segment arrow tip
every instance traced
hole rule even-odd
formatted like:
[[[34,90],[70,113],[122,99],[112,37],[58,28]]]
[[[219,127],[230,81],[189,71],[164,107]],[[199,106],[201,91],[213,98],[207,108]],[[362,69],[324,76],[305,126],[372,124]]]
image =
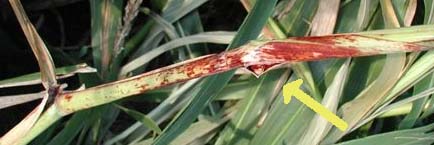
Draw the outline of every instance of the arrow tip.
[[[298,79],[298,80],[291,82],[285,85],[284,85],[283,89],[284,103],[287,104],[290,102],[291,98],[292,97],[294,92],[298,90],[299,90],[300,86],[302,85],[303,81],[302,79]]]

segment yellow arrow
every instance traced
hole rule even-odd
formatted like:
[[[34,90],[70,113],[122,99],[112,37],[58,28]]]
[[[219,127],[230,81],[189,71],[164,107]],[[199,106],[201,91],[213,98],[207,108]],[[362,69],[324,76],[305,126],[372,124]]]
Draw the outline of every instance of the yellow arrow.
[[[295,81],[284,85],[283,89],[284,103],[287,104],[290,102],[292,96],[293,96],[310,108],[317,113],[323,117],[334,125],[339,129],[342,131],[344,131],[348,128],[348,124],[343,120],[330,111],[319,103],[317,102],[311,97],[307,94],[300,90],[300,86],[302,85],[303,81],[302,79],[299,79]]]

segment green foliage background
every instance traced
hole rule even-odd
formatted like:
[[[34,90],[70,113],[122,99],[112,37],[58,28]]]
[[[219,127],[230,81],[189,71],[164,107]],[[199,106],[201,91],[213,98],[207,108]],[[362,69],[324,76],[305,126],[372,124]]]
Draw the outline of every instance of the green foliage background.
[[[336,59],[312,62],[295,63],[291,67],[273,70],[257,78],[249,74],[235,70],[166,87],[96,107],[77,112],[61,119],[41,133],[34,132],[22,142],[36,145],[83,144],[125,145],[166,144],[256,144],[260,145],[301,144],[343,144],[347,145],[368,144],[393,145],[397,144],[428,145],[434,142],[433,127],[434,99],[431,95],[434,82],[434,51],[393,54],[358,58]],[[294,36],[325,35],[336,33],[347,33],[428,24],[432,24],[434,16],[434,3],[430,0],[246,0],[239,1],[195,0],[155,0],[145,1],[99,0],[67,2],[62,0],[56,3],[23,2],[29,16],[45,41],[58,69],[56,74],[69,77],[60,81],[68,83],[70,91],[82,85],[90,87],[137,75],[161,67],[211,53],[220,52],[241,46],[251,40],[281,39]],[[18,55],[19,59],[27,63],[19,64],[13,56],[6,57],[1,77],[5,79],[37,70],[36,60],[28,60],[30,49],[22,49],[28,45],[19,44],[25,40],[18,28],[7,31],[18,23],[3,23],[0,27],[0,41],[3,46],[12,48],[10,54]],[[349,131],[341,132],[322,119],[300,102],[293,100],[288,106],[283,103],[281,89],[284,84],[298,78],[304,79],[303,90],[347,121],[351,127]],[[6,133],[24,114],[34,106],[30,103],[0,110],[2,121],[1,131]],[[2,88],[1,95],[13,95],[40,91],[41,86],[37,84]],[[0,85],[38,80],[39,75],[35,74],[17,78],[0,81]],[[91,73],[70,66],[85,62],[99,71]],[[1,5],[6,20],[14,20],[14,15]],[[84,26],[76,26],[76,20]],[[13,62],[16,66],[6,65]],[[405,40],[406,36],[397,39]]]

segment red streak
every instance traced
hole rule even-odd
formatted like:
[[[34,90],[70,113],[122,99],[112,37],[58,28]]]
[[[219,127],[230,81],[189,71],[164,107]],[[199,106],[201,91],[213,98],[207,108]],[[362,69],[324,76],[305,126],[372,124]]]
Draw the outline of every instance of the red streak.
[[[267,59],[282,59],[285,61],[307,61],[320,60],[328,58],[332,58],[347,57],[355,56],[360,53],[357,49],[353,48],[343,47],[338,47],[331,45],[316,44],[312,43],[304,44],[297,43],[277,42],[270,42],[263,47],[267,47],[270,49],[261,49],[264,54],[266,54],[262,61],[267,61]]]
[[[72,98],[72,95],[68,94],[65,94],[64,98],[69,102]]]
[[[404,45],[405,47],[408,51],[420,51],[424,48],[422,46],[415,44],[407,43]]]

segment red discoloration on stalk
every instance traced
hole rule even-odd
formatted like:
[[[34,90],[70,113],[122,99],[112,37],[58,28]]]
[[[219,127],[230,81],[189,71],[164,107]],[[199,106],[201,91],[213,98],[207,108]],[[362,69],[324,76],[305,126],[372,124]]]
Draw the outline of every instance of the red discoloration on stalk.
[[[270,42],[251,52],[250,56],[245,58],[244,62],[242,62],[248,66],[253,65],[264,65],[279,64],[288,62],[303,61],[308,61],[319,60],[329,58],[335,58],[357,56],[360,52],[356,48],[346,47],[338,47],[330,45],[325,45],[313,43],[299,44],[301,43],[276,42]]]
[[[253,73],[258,76],[267,71],[274,66],[277,65],[290,62],[305,61],[310,61],[319,60],[327,58],[336,58],[356,56],[361,53],[356,48],[348,47],[342,47],[320,43],[307,43],[285,42],[270,42],[261,46],[249,51],[246,55],[243,56],[242,61],[245,67]],[[319,39],[322,37],[308,37],[315,39]],[[331,39],[328,43],[334,43]]]
[[[423,50],[423,46],[415,44],[410,43],[406,43],[405,45],[404,43],[404,47],[409,51],[419,51]]]
[[[264,53],[269,54],[266,56],[273,56],[277,58],[282,59],[285,61],[308,61],[324,59],[334,57],[347,57],[356,56],[359,52],[356,48],[346,47],[335,47],[330,45],[312,44],[286,43],[276,42],[268,43],[269,47],[273,49],[262,49]]]
[[[141,84],[143,85],[139,85],[139,91],[142,93],[147,91],[148,89],[148,84]]]
[[[67,94],[65,94],[64,97],[68,102],[71,100],[72,96],[73,95]]]
[[[240,58],[244,52],[240,51],[229,51],[223,54],[213,55],[212,55],[206,58],[186,64],[185,63],[184,68],[182,68],[180,72],[184,72],[190,77],[197,77],[205,75],[212,73],[217,73],[230,70],[231,69],[243,66],[242,62],[241,62]]]
[[[205,57],[203,57],[199,59],[194,59],[198,61],[191,61],[188,63],[182,64],[183,68],[178,68],[179,72],[183,72],[189,77],[195,77],[201,74],[210,72],[214,72],[216,67],[215,64],[217,57],[216,53],[212,55],[209,55]],[[197,66],[201,66],[202,67],[197,67]]]

